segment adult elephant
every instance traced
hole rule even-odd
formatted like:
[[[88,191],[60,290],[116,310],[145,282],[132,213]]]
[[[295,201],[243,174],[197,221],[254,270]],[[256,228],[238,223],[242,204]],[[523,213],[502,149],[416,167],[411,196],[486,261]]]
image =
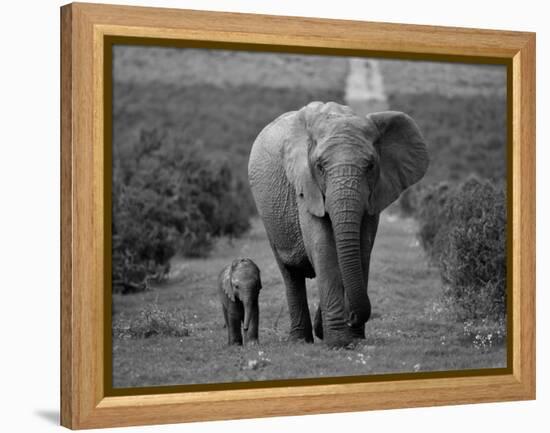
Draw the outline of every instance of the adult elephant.
[[[425,142],[415,122],[404,113],[390,111],[375,113],[360,118],[349,107],[335,103],[313,102],[299,110],[283,114],[265,127],[254,142],[250,155],[248,171],[252,192],[285,284],[291,324],[290,339],[314,342],[306,292],[305,278],[316,278],[320,293],[320,305],[315,318],[315,334],[330,346],[346,346],[356,338],[364,338],[364,325],[371,315],[371,306],[367,292],[370,257],[377,230],[380,212],[399,197],[402,191],[422,178],[427,169],[429,160]]]

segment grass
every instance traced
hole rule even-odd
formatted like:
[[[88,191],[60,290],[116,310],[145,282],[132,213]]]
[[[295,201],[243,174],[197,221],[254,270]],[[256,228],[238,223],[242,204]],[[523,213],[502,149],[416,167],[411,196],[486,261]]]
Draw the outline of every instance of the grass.
[[[175,310],[168,311],[160,309],[156,303],[146,305],[139,311],[137,315],[132,314],[129,319],[123,314],[119,314],[112,325],[113,335],[117,338],[148,338],[154,336],[185,337],[189,335],[189,330],[186,324],[185,315]]]
[[[169,283],[148,292],[129,296],[113,295],[114,322],[138,318],[146,305],[171,317],[180,314],[188,332],[187,336],[152,335],[148,338],[129,338],[115,333],[113,340],[113,382],[115,387],[150,386],[175,384],[208,383],[296,378],[341,376],[404,372],[448,370],[475,368],[503,367],[506,361],[505,338],[489,337],[492,328],[480,329],[450,320],[441,300],[441,283],[437,271],[429,267],[427,260],[415,237],[416,225],[413,220],[383,215],[372,260],[372,272],[369,292],[373,305],[373,317],[367,325],[367,338],[353,350],[330,350],[317,340],[313,345],[288,343],[286,339],[289,323],[283,285],[260,221],[254,219],[252,228],[243,238],[236,240],[220,239],[213,254],[207,259],[175,260]],[[260,345],[253,347],[227,347],[227,336],[216,291],[216,279],[218,271],[233,258],[239,256],[251,257],[258,264],[262,272],[263,289],[260,295]],[[315,311],[318,299],[315,281],[308,280],[308,293],[311,312]]]
[[[486,65],[445,62],[410,61],[400,60],[380,59],[379,63],[381,72],[384,78],[384,85],[386,93],[390,95],[399,94],[409,94],[428,93],[451,97],[456,96],[463,97],[497,95],[505,96],[506,87],[506,67],[502,65]]]
[[[274,88],[284,88],[331,89],[343,87],[342,82],[347,72],[348,64],[347,59],[337,56],[325,56],[294,54],[253,52],[217,49],[186,49],[144,46],[126,46],[120,45],[114,47],[114,80],[132,83],[175,83],[185,86],[192,86],[200,84],[210,84],[219,87],[251,85]]]
[[[249,85],[222,88],[209,84],[191,85],[156,83],[146,84],[115,83],[113,119],[115,151],[119,148],[133,147],[139,138],[140,131],[156,129],[184,142],[193,142],[207,150],[212,157],[232,157],[242,160],[247,160],[251,145],[261,130],[269,123],[284,112],[298,109],[313,100],[333,100],[342,102],[343,91],[326,89],[319,90],[303,88],[277,89],[263,86]]]

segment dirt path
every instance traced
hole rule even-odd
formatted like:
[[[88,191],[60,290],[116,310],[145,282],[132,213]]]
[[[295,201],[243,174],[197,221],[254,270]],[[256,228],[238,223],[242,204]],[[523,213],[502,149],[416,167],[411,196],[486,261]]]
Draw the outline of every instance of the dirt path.
[[[387,110],[388,106],[382,76],[380,72],[378,61],[372,59],[356,58],[349,59],[349,70],[346,82],[345,97],[346,102],[357,114],[364,115],[368,114],[372,112]]]

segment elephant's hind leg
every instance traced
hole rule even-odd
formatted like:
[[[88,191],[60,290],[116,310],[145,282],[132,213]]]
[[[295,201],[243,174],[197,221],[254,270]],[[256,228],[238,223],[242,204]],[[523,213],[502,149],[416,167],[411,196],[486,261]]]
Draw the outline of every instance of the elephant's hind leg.
[[[305,278],[302,273],[287,268],[284,264],[278,263],[284,280],[286,290],[286,294],[290,317],[290,333],[289,337],[291,341],[304,341],[308,343],[313,343],[313,338],[312,327],[309,309],[307,301]]]

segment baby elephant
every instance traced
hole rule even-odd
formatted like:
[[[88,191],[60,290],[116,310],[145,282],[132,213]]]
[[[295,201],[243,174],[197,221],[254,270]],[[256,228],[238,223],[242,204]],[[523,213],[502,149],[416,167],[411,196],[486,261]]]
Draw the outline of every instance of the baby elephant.
[[[245,334],[246,342],[254,344],[258,342],[259,312],[258,299],[261,286],[260,271],[256,264],[250,259],[245,258],[234,260],[231,265],[226,266],[221,272],[218,279],[218,289],[222,305],[225,322],[228,332],[228,344],[243,345],[243,338],[241,332],[241,324],[243,324]]]

